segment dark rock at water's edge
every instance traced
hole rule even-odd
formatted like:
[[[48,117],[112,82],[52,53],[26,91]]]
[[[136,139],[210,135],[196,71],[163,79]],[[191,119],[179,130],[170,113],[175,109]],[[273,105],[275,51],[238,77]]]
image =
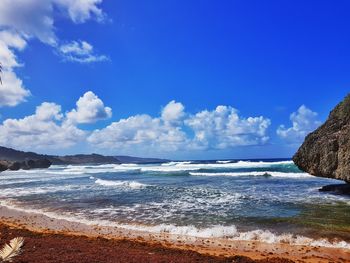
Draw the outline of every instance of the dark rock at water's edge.
[[[313,132],[306,137],[304,142],[297,152],[293,157],[294,163],[302,170],[307,172],[312,175],[342,180],[350,184],[350,95],[349,95],[332,110],[326,122]]]
[[[10,170],[15,171],[21,169],[22,165],[21,166],[21,162],[10,162],[8,168]]]
[[[0,172],[4,171],[8,169],[9,163],[6,161],[0,161]]]
[[[48,168],[51,166],[51,162],[47,159],[41,159],[37,160],[33,160],[17,161],[10,161],[4,160],[0,161],[0,171],[10,170],[14,171],[22,169],[26,170],[38,168]]]
[[[337,194],[346,195],[350,195],[350,184],[334,184],[330,185],[324,186],[320,189],[318,190],[321,192],[329,192]]]

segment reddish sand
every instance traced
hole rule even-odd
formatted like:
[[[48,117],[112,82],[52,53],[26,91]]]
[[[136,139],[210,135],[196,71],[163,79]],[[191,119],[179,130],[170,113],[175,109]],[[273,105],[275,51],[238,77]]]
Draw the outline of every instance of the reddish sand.
[[[159,234],[122,229],[112,226],[104,226],[88,225],[81,223],[68,221],[64,219],[58,219],[34,212],[27,212],[6,207],[0,206],[0,235],[2,243],[16,236],[23,236],[25,240],[24,253],[18,258],[20,262],[237,262],[308,262],[313,263],[350,262],[350,250],[333,248],[300,246],[285,244],[268,244],[259,242],[237,241],[229,241],[222,239],[204,238],[182,237],[166,234]]]
[[[190,250],[173,249],[162,246],[158,244],[153,244],[123,240],[114,240],[99,238],[91,238],[80,236],[72,236],[60,234],[42,234],[20,229],[12,228],[4,225],[0,225],[1,236],[2,236],[1,244],[17,236],[22,236],[26,239],[22,254],[16,258],[15,262],[29,262],[33,263],[46,262],[66,262],[82,262],[86,263],[91,262],[136,262],[177,262],[181,263],[190,262],[226,262],[249,263],[257,262],[264,263],[291,263],[292,261],[286,259],[272,258],[264,260],[257,260],[255,261],[243,256],[223,257],[217,257],[208,255],[204,255]]]

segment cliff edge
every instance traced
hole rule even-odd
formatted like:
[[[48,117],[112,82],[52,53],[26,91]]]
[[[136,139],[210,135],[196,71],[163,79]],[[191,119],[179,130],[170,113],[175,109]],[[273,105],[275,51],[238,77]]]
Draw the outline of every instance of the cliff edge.
[[[350,94],[332,110],[326,122],[313,132],[306,137],[304,142],[293,157],[294,163],[302,170],[316,176],[337,179],[350,183]]]

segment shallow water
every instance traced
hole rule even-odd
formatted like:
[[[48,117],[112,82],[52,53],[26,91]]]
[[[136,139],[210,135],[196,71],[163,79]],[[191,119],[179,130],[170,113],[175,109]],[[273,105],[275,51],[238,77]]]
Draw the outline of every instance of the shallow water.
[[[54,166],[48,169],[10,172],[3,172],[0,176],[0,203],[37,211],[71,219],[114,224],[128,228],[143,229],[154,232],[162,232],[198,236],[226,237],[246,240],[259,239],[270,242],[281,241],[281,238],[293,239],[293,242],[302,242],[296,235],[311,237],[309,243],[322,238],[336,239],[339,247],[350,246],[349,243],[338,243],[343,240],[350,242],[350,198],[319,192],[318,188],[324,185],[339,182],[334,180],[314,177],[302,172],[290,161],[271,160],[269,161],[219,161],[197,162],[173,162],[162,164],[139,165],[129,164],[116,165]]]

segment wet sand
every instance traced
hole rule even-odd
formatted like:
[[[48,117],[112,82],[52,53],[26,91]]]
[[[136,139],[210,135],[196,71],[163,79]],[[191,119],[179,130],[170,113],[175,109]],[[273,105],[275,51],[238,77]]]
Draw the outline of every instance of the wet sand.
[[[25,236],[25,245],[23,254],[18,258],[18,262],[243,262],[330,262],[350,262],[350,250],[334,248],[300,246],[285,244],[270,244],[258,242],[236,241],[231,241],[223,239],[186,237],[166,234],[160,234],[116,228],[112,226],[100,226],[68,221],[64,219],[58,219],[33,212],[26,212],[6,207],[0,205],[0,220],[1,242],[8,241],[12,236]]]

